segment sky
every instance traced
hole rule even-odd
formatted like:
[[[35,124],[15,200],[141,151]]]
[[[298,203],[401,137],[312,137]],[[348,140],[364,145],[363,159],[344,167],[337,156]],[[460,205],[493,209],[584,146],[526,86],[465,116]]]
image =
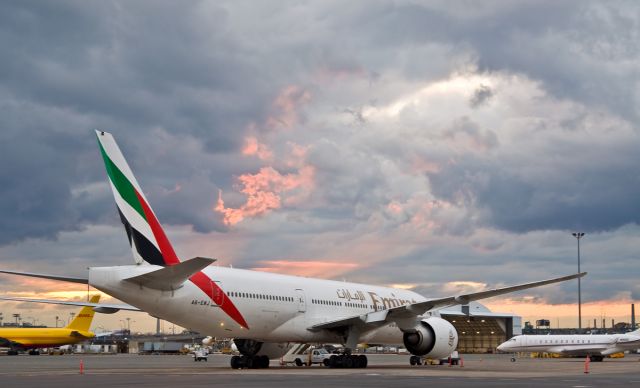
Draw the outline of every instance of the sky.
[[[180,257],[217,257],[219,265],[409,288],[430,298],[551,278],[577,272],[577,242],[570,232],[586,232],[581,242],[582,293],[584,326],[595,318],[629,322],[631,303],[640,299],[640,170],[640,9],[635,1],[269,1],[16,1],[0,3],[0,268],[84,277],[87,267],[134,263],[107,181],[93,129],[112,132]],[[517,313],[525,320],[546,319],[559,326],[577,327],[577,281],[572,281],[484,301],[493,311]],[[88,291],[81,286],[1,275],[0,295],[83,299]],[[48,324],[76,309],[20,303],[0,303],[5,321],[19,312],[25,320]],[[154,320],[140,313],[96,317],[96,327],[119,328],[129,316],[133,330],[153,330]]]

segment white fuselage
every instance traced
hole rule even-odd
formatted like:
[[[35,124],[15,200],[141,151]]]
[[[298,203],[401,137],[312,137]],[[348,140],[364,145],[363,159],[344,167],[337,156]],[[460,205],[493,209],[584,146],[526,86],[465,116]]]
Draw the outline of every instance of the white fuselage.
[[[498,350],[505,352],[543,352],[563,354],[582,355],[608,355],[634,349],[640,348],[640,333],[637,331],[624,334],[602,334],[580,335],[524,335],[516,336],[498,346]]]
[[[225,297],[220,304],[215,304],[200,288],[188,281],[179,289],[162,291],[145,287],[121,280],[156,270],[162,267],[148,265],[90,268],[89,279],[90,285],[149,314],[214,337],[254,339],[267,342],[343,342],[345,338],[326,330],[308,330],[311,326],[357,315],[427,300],[422,296],[407,290],[353,283],[284,275],[222,267],[207,267],[202,271],[224,291]],[[359,341],[384,344],[401,344],[403,332],[394,324],[389,324],[362,334]],[[233,303],[249,327],[243,327],[224,310],[224,303]],[[423,318],[418,316],[416,322]]]

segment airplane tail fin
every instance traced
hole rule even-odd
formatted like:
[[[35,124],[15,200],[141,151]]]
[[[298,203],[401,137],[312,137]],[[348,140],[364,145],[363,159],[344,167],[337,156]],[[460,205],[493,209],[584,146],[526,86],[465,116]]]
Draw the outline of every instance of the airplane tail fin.
[[[89,331],[90,326],[92,322],[95,313],[92,306],[83,307],[73,320],[65,328],[80,331]],[[90,303],[98,303],[101,295],[95,295],[90,298]]]
[[[144,261],[150,264],[162,266],[169,266],[181,263],[154,213],[151,208],[138,183],[115,140],[110,133],[96,130],[99,145],[115,200],[117,205],[121,220],[125,228],[136,264],[140,264]]]

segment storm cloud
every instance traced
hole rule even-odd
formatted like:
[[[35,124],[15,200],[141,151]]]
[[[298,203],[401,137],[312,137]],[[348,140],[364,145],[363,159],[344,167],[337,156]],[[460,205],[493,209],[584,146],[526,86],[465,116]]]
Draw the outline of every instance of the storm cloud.
[[[119,223],[92,129],[112,131],[178,252],[185,256],[210,255],[235,266],[286,271],[307,267],[304,274],[386,284],[409,284],[426,293],[437,293],[445,282],[462,280],[494,286],[575,272],[575,241],[568,232],[585,230],[585,266],[593,278],[583,286],[588,299],[607,300],[638,297],[637,234],[640,221],[640,103],[640,14],[635,2],[546,1],[432,2],[395,1],[337,2],[5,1],[0,6],[0,149],[0,262],[35,271],[53,268],[66,257],[82,266],[127,262],[128,245]],[[568,284],[535,294],[548,302],[567,303],[575,285]]]

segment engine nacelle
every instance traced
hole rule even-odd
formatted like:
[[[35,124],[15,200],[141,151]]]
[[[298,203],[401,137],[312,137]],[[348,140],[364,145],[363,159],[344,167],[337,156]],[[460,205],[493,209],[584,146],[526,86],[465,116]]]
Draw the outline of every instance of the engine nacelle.
[[[266,355],[269,359],[273,360],[274,359],[278,359],[285,355],[292,346],[288,343],[263,343],[262,347],[258,353],[258,355]]]
[[[234,343],[240,353],[245,356],[266,356],[270,359],[277,359],[283,356],[287,353],[291,346],[289,343],[276,343],[260,342],[255,340],[243,339],[234,339]]]
[[[456,349],[458,342],[458,335],[456,330],[450,322],[438,317],[431,317],[422,321],[413,329],[404,332],[403,338],[403,342],[406,348],[411,354],[419,356],[425,356],[436,359],[444,358],[450,355]]]

